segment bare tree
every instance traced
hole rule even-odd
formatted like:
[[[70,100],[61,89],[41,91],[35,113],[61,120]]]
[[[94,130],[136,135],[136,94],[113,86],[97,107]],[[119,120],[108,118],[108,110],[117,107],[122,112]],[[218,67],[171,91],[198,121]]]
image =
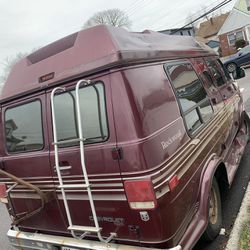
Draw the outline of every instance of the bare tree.
[[[84,25],[83,28],[86,28],[94,26],[100,24],[108,24],[117,27],[124,27],[129,28],[131,25],[131,21],[130,21],[128,16],[126,13],[119,9],[111,9],[107,10],[98,12],[91,17]]]
[[[12,68],[18,61],[25,57],[28,53],[22,53],[20,52],[18,53],[14,56],[6,57],[3,61],[2,63],[3,67],[3,72],[1,76],[0,77],[0,84],[4,84],[5,83]]]

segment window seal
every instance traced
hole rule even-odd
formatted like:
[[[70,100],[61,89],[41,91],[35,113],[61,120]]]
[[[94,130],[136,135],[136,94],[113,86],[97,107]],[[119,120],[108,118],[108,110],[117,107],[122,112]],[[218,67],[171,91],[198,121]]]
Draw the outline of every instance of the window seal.
[[[209,97],[205,88],[202,80],[197,73],[193,65],[190,61],[186,60],[181,60],[177,61],[172,61],[164,62],[163,67],[166,74],[170,83],[170,85],[174,93],[176,100],[178,104],[179,110],[182,117],[183,123],[185,127],[187,133],[190,138],[193,139],[212,119],[214,115],[214,110],[209,99]],[[177,94],[177,92],[174,86],[171,78],[168,71],[167,67],[170,66],[180,65],[183,64],[189,64],[192,68],[197,77],[197,78],[204,89],[206,94],[206,98],[195,105],[186,111],[184,112],[181,106],[181,104]],[[210,104],[212,110],[212,114],[211,118],[206,121],[205,122],[199,111],[197,114],[200,120],[201,124],[198,128],[191,132],[192,131],[189,131],[185,117],[185,116],[193,110],[198,108],[200,103],[205,102],[203,101],[208,100]]]
[[[7,105],[3,113],[4,123],[3,129],[4,139],[4,144],[5,154],[11,156],[11,155],[24,154],[28,153],[33,152],[43,151],[45,148],[44,124],[43,109],[43,104],[41,99],[37,97],[35,99],[24,101],[26,102],[16,103],[15,104],[15,105],[8,107]],[[7,141],[6,134],[5,130],[6,112],[11,109],[18,108],[18,107],[32,103],[36,103],[34,102],[39,102],[40,104],[41,126],[42,130],[42,134],[43,144],[41,148],[33,150],[29,150],[21,151],[14,152],[8,151],[7,146]]]
[[[88,142],[84,141],[84,146],[98,144],[107,142],[109,140],[110,136],[109,122],[107,109],[107,105],[106,90],[104,82],[101,80],[95,80],[97,81],[92,81],[91,84],[81,86],[80,89],[91,87],[91,86],[99,84],[103,87],[103,93],[104,109],[105,119],[107,127],[107,135],[104,140],[102,140],[94,142]],[[65,92],[61,92],[57,94],[58,96],[71,92],[75,90],[74,85],[71,85],[67,88],[66,88]],[[60,148],[79,147],[79,144],[74,144],[72,145],[60,145]],[[78,125],[76,121],[76,132],[78,135]],[[53,129],[52,132],[53,133],[54,133]],[[64,139],[64,140],[68,140],[66,139],[68,138]],[[63,140],[59,140],[62,141],[64,141]],[[75,107],[75,102],[74,105]]]

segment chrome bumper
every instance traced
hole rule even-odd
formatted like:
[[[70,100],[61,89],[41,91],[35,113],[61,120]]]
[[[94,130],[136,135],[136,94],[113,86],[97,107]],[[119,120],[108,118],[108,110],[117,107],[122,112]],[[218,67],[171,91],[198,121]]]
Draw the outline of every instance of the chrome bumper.
[[[30,233],[18,231],[10,229],[7,234],[11,245],[19,249],[26,250],[61,250],[62,247],[71,248],[75,250],[147,250],[151,249],[152,250],[157,250],[154,248],[149,248],[137,247],[125,245],[109,243],[105,244],[105,243],[98,242],[86,240],[78,240],[73,238],[35,233]],[[176,246],[176,247],[164,250],[182,250],[182,246]]]

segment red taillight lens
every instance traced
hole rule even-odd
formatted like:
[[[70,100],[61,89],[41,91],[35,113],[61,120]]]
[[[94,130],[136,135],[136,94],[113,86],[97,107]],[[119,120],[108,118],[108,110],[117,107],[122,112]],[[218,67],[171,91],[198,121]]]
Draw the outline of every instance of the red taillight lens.
[[[151,179],[146,179],[148,180],[142,180],[126,181],[124,182],[125,190],[129,204],[132,209],[152,209],[156,208],[157,204],[156,198],[154,190]]]
[[[179,179],[177,175],[175,175],[170,179],[169,184],[170,191],[172,191],[177,187],[179,183]]]
[[[7,201],[6,197],[7,195],[6,190],[7,192],[7,188],[5,184],[0,184],[0,202],[6,203]]]

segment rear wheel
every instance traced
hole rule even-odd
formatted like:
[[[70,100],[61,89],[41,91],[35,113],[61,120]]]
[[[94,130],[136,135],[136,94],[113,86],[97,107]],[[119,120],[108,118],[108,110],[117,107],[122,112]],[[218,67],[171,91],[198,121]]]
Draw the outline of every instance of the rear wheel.
[[[235,63],[229,63],[226,67],[229,73],[230,72],[231,73],[235,71],[237,67]]]
[[[218,184],[215,178],[214,177],[212,184],[209,197],[209,205],[208,224],[206,230],[203,235],[203,238],[207,241],[212,241],[219,233],[221,229],[222,224],[221,205],[220,191],[219,190]]]

